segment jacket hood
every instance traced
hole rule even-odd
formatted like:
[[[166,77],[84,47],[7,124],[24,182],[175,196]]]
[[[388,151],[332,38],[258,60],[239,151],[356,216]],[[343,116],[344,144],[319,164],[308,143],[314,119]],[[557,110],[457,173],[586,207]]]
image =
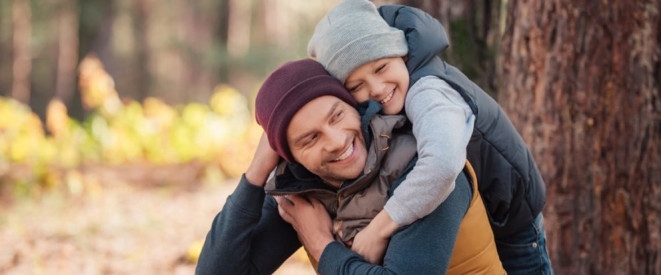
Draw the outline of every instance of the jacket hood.
[[[379,12],[386,22],[391,26],[401,30],[405,33],[409,51],[408,52],[407,68],[411,77],[410,85],[412,85],[421,77],[427,75],[425,67],[429,66],[432,63],[437,63],[441,60],[436,56],[449,47],[449,41],[445,29],[440,22],[427,13],[419,9],[401,5],[385,5],[378,8]]]

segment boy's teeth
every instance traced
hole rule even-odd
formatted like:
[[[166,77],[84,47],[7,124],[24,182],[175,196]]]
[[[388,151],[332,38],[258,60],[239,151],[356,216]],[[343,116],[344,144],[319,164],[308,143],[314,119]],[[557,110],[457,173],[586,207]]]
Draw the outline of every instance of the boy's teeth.
[[[386,98],[379,102],[382,104],[384,104],[391,100],[392,97],[394,93],[394,91],[392,91]]]
[[[334,160],[336,161],[340,161],[345,159],[350,156],[353,153],[354,147],[352,143],[347,150],[338,158]]]

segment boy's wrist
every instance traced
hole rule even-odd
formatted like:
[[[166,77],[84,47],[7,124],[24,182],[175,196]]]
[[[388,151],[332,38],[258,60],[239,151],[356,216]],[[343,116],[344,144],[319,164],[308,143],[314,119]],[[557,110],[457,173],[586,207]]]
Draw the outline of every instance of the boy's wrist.
[[[384,239],[389,239],[397,228],[399,228],[399,226],[391,217],[385,209],[383,209],[377,215],[368,226],[373,226],[376,230],[376,234],[380,237]]]

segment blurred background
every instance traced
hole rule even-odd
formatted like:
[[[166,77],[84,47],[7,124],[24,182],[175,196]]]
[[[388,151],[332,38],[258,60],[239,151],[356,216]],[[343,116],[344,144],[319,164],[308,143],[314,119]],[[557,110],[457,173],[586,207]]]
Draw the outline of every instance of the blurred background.
[[[255,94],[264,78],[283,62],[306,57],[306,45],[318,20],[339,1],[213,0],[188,1],[176,0],[0,0],[0,245],[9,249],[0,254],[0,274],[191,274],[210,223],[250,161],[261,132],[254,119],[252,108]],[[375,4],[403,4],[421,8],[440,20],[448,31],[452,46],[441,55],[499,101],[531,149],[548,187],[547,205],[544,211],[550,256],[557,274],[661,274],[661,97],[658,89],[661,79],[661,0],[599,2],[560,0],[538,1],[502,0],[374,0]],[[300,251],[277,272],[281,274],[314,274]]]

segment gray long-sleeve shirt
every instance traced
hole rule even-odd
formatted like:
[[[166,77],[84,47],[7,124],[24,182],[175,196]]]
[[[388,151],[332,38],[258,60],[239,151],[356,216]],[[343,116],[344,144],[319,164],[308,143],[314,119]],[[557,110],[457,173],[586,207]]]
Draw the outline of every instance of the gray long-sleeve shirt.
[[[459,93],[446,82],[435,76],[426,76],[417,81],[408,91],[405,103],[405,112],[413,126],[413,133],[417,141],[418,160],[415,166],[385,205],[385,209],[394,221],[401,226],[410,224],[416,220],[426,216],[440,205],[454,189],[457,176],[462,170],[466,161],[466,148],[472,134],[475,120],[475,115]]]

